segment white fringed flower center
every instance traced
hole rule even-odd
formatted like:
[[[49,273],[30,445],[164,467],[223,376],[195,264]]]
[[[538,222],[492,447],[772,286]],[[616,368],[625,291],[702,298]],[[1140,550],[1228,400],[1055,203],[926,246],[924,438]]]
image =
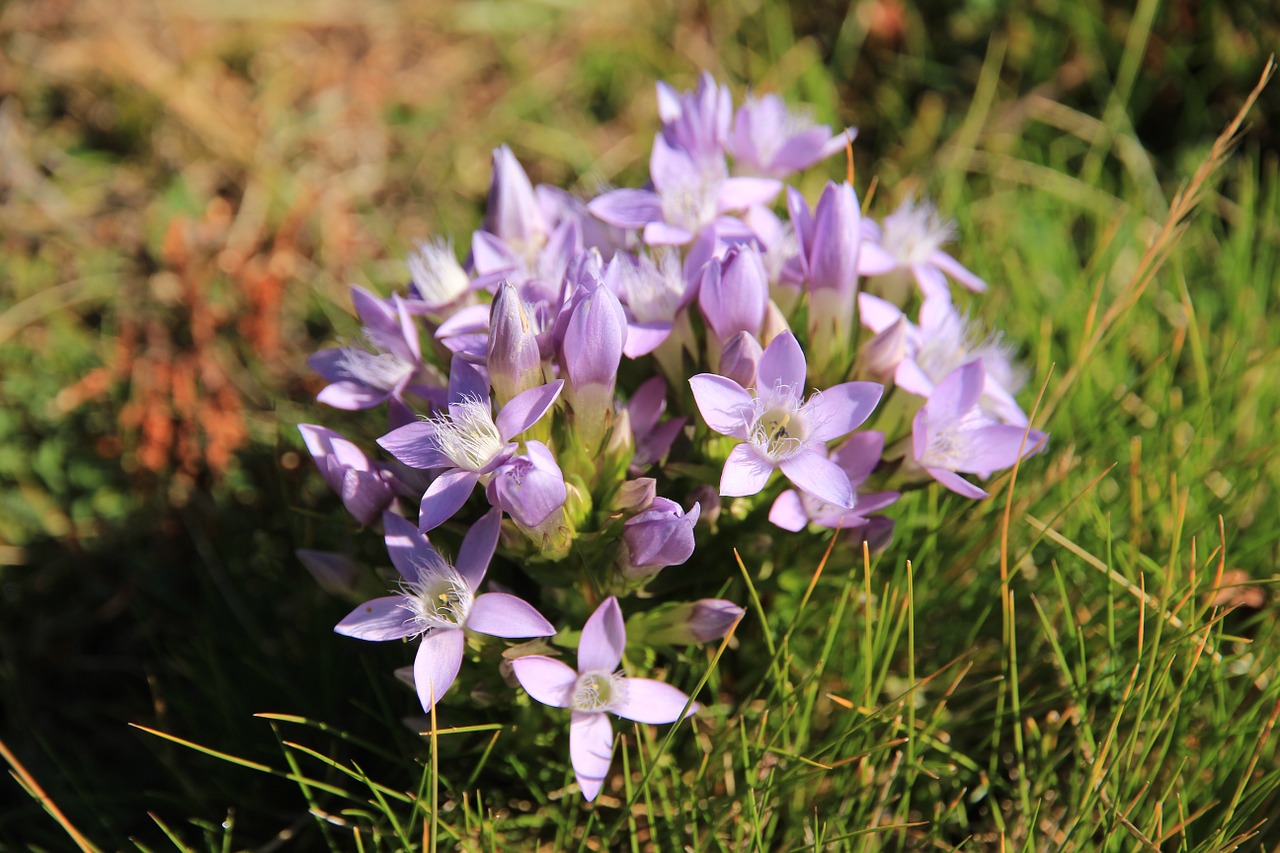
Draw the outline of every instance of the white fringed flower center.
[[[789,388],[778,387],[764,397],[755,399],[748,423],[748,440],[769,458],[778,461],[788,458],[800,450],[811,429],[801,411],[800,402]]]
[[[905,266],[927,262],[932,254],[940,248],[950,237],[953,231],[953,225],[942,217],[930,202],[907,199],[883,221],[882,247]]]
[[[490,464],[503,450],[504,444],[493,419],[489,402],[469,397],[458,403],[450,404],[448,415],[442,415],[433,421],[435,428],[435,439],[440,450],[459,468],[479,472]]]
[[[413,281],[422,299],[427,305],[435,307],[447,305],[462,296],[470,288],[470,279],[456,257],[452,244],[441,238],[428,243],[420,244],[416,253],[409,256],[408,264]]]
[[[464,627],[474,600],[474,593],[457,570],[441,561],[441,565],[424,572],[418,582],[404,583],[403,590],[406,598],[405,609],[410,612],[412,621],[424,632],[431,629]]]
[[[970,449],[975,432],[996,423],[995,419],[988,415],[978,406],[973,406],[957,419],[941,426],[941,428],[929,424],[926,448],[919,461],[923,466],[957,471],[967,464],[970,456]]]
[[[673,252],[662,252],[655,261],[641,254],[637,267],[629,264],[623,267],[625,277],[623,285],[629,306],[636,320],[641,323],[673,321],[685,292],[685,285],[678,255]]]
[[[414,365],[391,352],[374,352],[356,347],[349,347],[342,350],[340,365],[343,371],[359,384],[385,392],[389,392],[396,388],[398,384],[413,373],[416,369]]]
[[[599,712],[609,710],[624,700],[626,690],[624,678],[617,674],[601,671],[591,671],[579,675],[574,685],[569,705],[574,711],[589,712]]]
[[[706,225],[714,221],[717,214],[717,198],[720,188],[726,177],[723,164],[702,164],[698,171],[676,185],[663,188],[660,196],[664,222],[696,234]]]

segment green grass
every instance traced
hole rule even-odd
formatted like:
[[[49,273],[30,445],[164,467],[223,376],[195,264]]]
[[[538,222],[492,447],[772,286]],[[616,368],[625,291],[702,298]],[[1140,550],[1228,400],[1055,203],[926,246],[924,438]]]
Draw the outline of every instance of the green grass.
[[[99,849],[707,849],[1225,850],[1278,847],[1276,583],[1280,337],[1268,324],[1280,294],[1280,172],[1276,85],[1270,86],[1184,216],[1174,202],[1256,82],[1276,30],[1263,5],[1202,4],[1193,23],[1173,4],[1063,6],[984,3],[907,10],[897,36],[864,5],[789,13],[777,2],[628,6],[594,19],[571,4],[509,2],[351,22],[314,12],[194,11],[207,26],[173,41],[156,21],[123,31],[15,6],[0,13],[2,112],[0,199],[0,738],[21,781],[0,818],[0,844],[15,849],[67,849],[71,827]],[[912,190],[929,191],[957,223],[956,255],[993,285],[968,307],[1020,349],[1051,443],[978,505],[938,491],[915,492],[897,506],[894,544],[872,557],[762,532],[701,541],[694,571],[748,609],[730,644],[646,660],[708,709],[673,727],[620,726],[614,777],[593,807],[581,803],[568,762],[566,720],[493,681],[490,701],[453,695],[440,705],[434,736],[389,672],[407,661],[403,648],[358,648],[331,632],[347,605],[319,591],[291,554],[296,546],[348,550],[376,568],[382,544],[348,527],[307,460],[291,424],[312,420],[360,431],[311,402],[303,358],[346,329],[345,285],[399,286],[404,248],[432,233],[463,234],[478,222],[492,146],[508,141],[538,181],[635,183],[656,125],[653,79],[687,85],[704,64],[742,92],[747,82],[814,104],[818,119],[859,125],[856,183],[880,214]],[[200,399],[220,401],[196,418],[153,377],[163,353],[198,353]],[[248,319],[272,317],[274,340]]]

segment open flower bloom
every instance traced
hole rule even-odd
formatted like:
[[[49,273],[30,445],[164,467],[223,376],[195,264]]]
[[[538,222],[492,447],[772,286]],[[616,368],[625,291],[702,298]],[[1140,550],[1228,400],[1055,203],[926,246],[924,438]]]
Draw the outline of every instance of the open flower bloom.
[[[901,269],[910,271],[926,298],[951,299],[947,275],[973,292],[985,292],[988,285],[940,248],[951,236],[954,225],[941,217],[933,204],[927,201],[917,202],[909,197],[879,225],[864,218],[862,226],[865,240],[858,264],[858,272],[865,276],[880,276]]]
[[[476,595],[498,542],[502,513],[494,508],[469,530],[461,545],[456,566],[451,566],[407,520],[389,513],[384,516],[387,549],[402,579],[398,594],[374,599],[357,607],[334,628],[337,633],[369,641],[383,641],[422,637],[413,668],[414,685],[424,710],[428,712],[455,680],[464,654],[466,630],[504,638],[528,638],[554,635],[556,629],[528,603],[510,594],[494,592]]]
[[[791,110],[782,98],[774,93],[757,97],[749,95],[735,115],[732,132],[725,145],[733,156],[739,173],[781,179],[793,172],[805,169],[843,149],[858,133],[851,127],[845,133],[833,134],[828,126],[817,124],[807,112]]]
[[[371,525],[391,503],[395,496],[393,488],[395,477],[388,469],[373,462],[353,443],[334,431],[317,425],[299,424],[298,428],[317,466],[334,492],[340,496],[345,507],[362,525]]]
[[[449,520],[465,502],[475,486],[516,454],[519,446],[511,440],[539,420],[554,404],[564,384],[563,380],[535,387],[516,395],[495,417],[487,391],[487,382],[475,368],[455,357],[453,371],[455,380],[447,411],[431,420],[411,423],[381,437],[377,442],[400,461],[411,467],[425,469],[446,469],[429,486],[421,501],[420,529],[425,533]]]
[[[385,301],[359,287],[352,287],[352,300],[363,325],[362,334],[366,345],[331,348],[314,353],[308,360],[309,366],[330,382],[317,396],[319,402],[344,410],[360,410],[372,408],[384,402],[389,404],[389,420],[394,427],[412,421],[414,414],[404,400],[406,392],[431,399],[437,377],[423,363],[418,332],[406,303],[397,295]]]
[[[1047,435],[1039,430],[1000,423],[980,406],[985,378],[982,361],[974,360],[954,371],[941,381],[913,421],[912,446],[915,462],[931,476],[947,488],[963,496],[977,499],[988,497],[987,493],[961,477],[958,473],[970,473],[986,478],[994,471],[1010,467],[1023,455],[1034,451],[1047,440]]]
[[[611,596],[602,602],[583,627],[579,644],[577,670],[554,658],[539,655],[523,656],[512,661],[513,670],[522,687],[537,701],[555,707],[571,709],[570,738],[571,761],[583,796],[589,801],[596,797],[608,773],[613,751],[613,731],[609,713],[637,722],[649,724],[671,723],[698,710],[699,705],[678,689],[658,680],[623,676],[619,671],[626,642],[625,625],[616,598]]]
[[[797,341],[789,331],[775,337],[760,357],[756,387],[750,392],[729,378],[713,374],[699,374],[690,380],[696,403],[705,421],[714,431],[742,440],[729,455],[722,473],[720,495],[745,496],[760,493],[775,468],[779,468],[796,487],[826,503],[851,509],[855,497],[846,472],[827,457],[826,442],[850,433],[865,421],[880,400],[884,386],[868,382],[848,382],[803,398],[807,364]]]
[[[884,492],[858,495],[853,510],[829,504],[797,490],[786,490],[774,501],[768,519],[778,527],[795,532],[802,530],[810,523],[829,529],[855,530],[867,524],[869,514],[888,507],[901,496],[896,492]],[[830,457],[846,474],[855,493],[871,474],[880,460],[884,444],[884,434],[874,431],[863,431],[853,435],[839,448],[831,453]]]

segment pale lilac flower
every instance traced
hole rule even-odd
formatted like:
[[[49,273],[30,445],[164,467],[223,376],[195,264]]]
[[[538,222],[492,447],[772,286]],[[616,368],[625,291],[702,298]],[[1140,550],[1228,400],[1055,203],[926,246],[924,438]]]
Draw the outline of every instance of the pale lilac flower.
[[[487,391],[487,382],[477,369],[455,357],[451,378],[450,401],[446,411],[429,420],[411,423],[379,438],[378,443],[404,464],[421,469],[445,469],[429,486],[421,501],[420,528],[424,533],[448,521],[466,501],[476,484],[515,455],[519,447],[512,440],[539,420],[554,405],[564,383],[561,379],[517,394],[495,417]]]
[[[858,490],[879,463],[884,448],[884,434],[874,431],[863,431],[854,434],[836,450],[830,454],[830,459],[845,472],[856,495],[852,509],[826,503],[799,490],[785,490],[775,501],[770,511],[769,520],[777,526],[790,531],[800,531],[811,523],[824,528],[857,531],[867,526],[871,513],[884,509],[901,497],[897,492],[858,494]]]
[[[519,257],[532,258],[546,241],[551,231],[545,219],[531,183],[523,168],[507,146],[503,145],[492,152],[492,176],[487,203],[484,230],[494,235],[516,251]]]
[[[352,299],[362,324],[363,344],[320,350],[308,359],[308,365],[331,383],[316,396],[319,402],[344,410],[363,410],[388,402],[388,419],[394,427],[412,421],[414,414],[404,400],[406,392],[432,399],[435,395],[437,377],[423,363],[417,328],[405,302],[397,295],[388,300],[382,300],[360,287],[352,287]]]
[[[577,670],[554,658],[538,655],[523,656],[512,660],[512,668],[521,685],[532,698],[546,705],[571,709],[570,738],[571,761],[584,799],[594,800],[608,774],[613,752],[613,730],[608,713],[645,724],[671,723],[698,710],[700,706],[680,690],[657,680],[624,676],[619,670],[626,643],[625,625],[616,598],[611,596],[603,601],[584,626],[579,643]]]
[[[861,214],[856,194],[850,184],[828,182],[811,217],[805,199],[794,189],[788,190],[788,207],[800,250],[791,263],[793,278],[797,271],[809,295],[808,328],[811,352],[815,355],[815,376],[844,375],[853,355],[848,350],[855,333],[854,323],[858,277],[858,261],[861,248],[860,226]]]
[[[497,401],[501,406],[520,393],[542,384],[544,380],[541,355],[531,311],[525,304],[516,287],[505,282],[499,286],[491,307],[486,353],[487,368]]]
[[[620,553],[619,567],[624,576],[633,581],[649,578],[665,567],[684,564],[692,555],[696,545],[693,531],[700,514],[700,505],[695,503],[687,514],[677,502],[657,496],[649,508],[628,520],[623,526],[623,546]]]
[[[719,342],[725,342],[737,332],[744,331],[754,336],[759,334],[764,318],[768,298],[768,280],[760,255],[753,245],[748,244],[731,247],[721,259],[713,258],[704,269],[698,296],[700,310],[708,326]]]
[[[387,550],[402,579],[399,594],[374,599],[357,607],[335,627],[335,632],[363,640],[384,641],[423,637],[415,658],[413,682],[424,711],[428,712],[454,682],[465,651],[465,629],[502,638],[528,638],[554,635],[556,629],[525,601],[507,593],[476,594],[497,545],[502,513],[494,508],[469,529],[460,548],[456,566],[451,566],[410,522],[390,513],[384,516]]]
[[[858,265],[859,272],[866,276],[879,276],[898,270],[909,270],[925,297],[950,300],[950,290],[945,277],[949,276],[971,291],[984,292],[987,288],[986,283],[963,266],[940,247],[949,240],[954,230],[953,224],[942,217],[931,202],[907,198],[878,226],[869,220],[864,221],[863,230],[867,238]]]
[[[614,292],[625,307],[627,318],[627,332],[623,352],[629,358],[635,359],[654,351],[671,335],[677,318],[697,290],[686,280],[678,252],[660,249],[653,257],[643,252],[633,259],[624,253],[615,254],[605,271],[604,284]]]
[[[763,352],[762,348],[754,336],[744,330],[735,334],[726,341],[721,351],[718,370],[719,374],[736,382],[743,387],[755,386],[758,364]]]
[[[410,274],[409,297],[406,304],[411,313],[446,315],[463,302],[465,297],[472,292],[472,281],[456,258],[452,241],[443,239],[420,243],[416,251],[407,258]]]
[[[298,428],[315,462],[332,490],[341,497],[344,507],[363,525],[371,525],[394,500],[393,482],[395,477],[386,467],[372,462],[359,447],[336,432],[317,425],[299,424]]]
[[[757,97],[749,94],[736,113],[727,147],[735,162],[735,170],[741,174],[782,179],[796,171],[804,170],[844,149],[847,142],[856,136],[857,130],[851,127],[845,133],[833,134],[828,126],[817,124],[807,112],[791,110],[782,98],[774,93]]]
[[[1022,386],[1026,376],[1013,364],[1011,350],[995,334],[981,339],[970,322],[960,315],[949,300],[926,298],[919,309],[919,325],[912,324],[898,308],[886,300],[864,293],[859,295],[860,322],[877,333],[863,352],[878,355],[877,364],[867,367],[885,369],[893,361],[893,378],[897,386],[917,396],[928,398],[941,380],[971,360],[981,360],[986,376],[982,399],[983,408],[1003,422],[1022,427],[1028,420],[1013,396]]]
[[[628,419],[634,440],[635,450],[631,463],[631,467],[642,470],[660,460],[668,451],[687,422],[687,417],[661,419],[666,410],[666,384],[661,376],[653,376],[640,385],[626,404]]]
[[[486,493],[491,505],[501,509],[526,528],[537,527],[566,502],[567,491],[562,472],[549,448],[540,441],[527,440],[525,454],[510,459],[495,470],[486,487]]]
[[[853,492],[846,472],[827,458],[826,443],[851,432],[866,420],[884,392],[882,385],[866,382],[844,383],[805,398],[806,360],[793,334],[786,331],[772,340],[760,358],[756,388],[749,392],[733,380],[713,374],[700,374],[690,380],[696,403],[705,421],[714,431],[742,440],[731,452],[722,472],[720,495],[745,496],[759,493],[777,467],[794,485],[825,502],[852,508]]]
[[[580,287],[580,297],[569,311],[561,351],[561,369],[568,380],[566,393],[573,411],[575,429],[588,452],[594,453],[600,448],[613,411],[614,397],[618,368],[622,358],[627,331],[625,314],[617,298],[609,288],[600,285],[590,290]]]
[[[977,499],[988,497],[987,493],[961,477],[958,473],[970,473],[985,478],[995,471],[1012,466],[1018,459],[1026,431],[1025,453],[1033,452],[1047,440],[1047,435],[1039,430],[1000,423],[980,406],[985,378],[982,361],[974,360],[952,372],[935,387],[931,396],[914,418],[912,429],[912,449],[915,463],[945,487],[963,496]]]
[[[677,92],[667,83],[660,81],[656,84],[659,117],[663,123],[662,136],[668,144],[687,153],[695,159],[723,158],[732,118],[732,101],[728,86],[717,84],[709,72],[704,71],[700,76],[695,90],[691,92]]]

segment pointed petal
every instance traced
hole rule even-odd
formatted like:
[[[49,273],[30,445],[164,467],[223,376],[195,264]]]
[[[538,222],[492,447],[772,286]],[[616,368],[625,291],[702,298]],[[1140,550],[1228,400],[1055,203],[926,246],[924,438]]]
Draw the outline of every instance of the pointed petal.
[[[510,400],[499,413],[495,421],[499,434],[504,442],[508,441],[523,432],[539,420],[556,401],[564,384],[564,380],[560,380],[523,391]]]
[[[644,228],[643,237],[644,242],[649,245],[683,245],[692,241],[696,235],[683,228],[658,221],[648,223]]]
[[[806,381],[807,363],[803,352],[793,334],[788,331],[776,336],[765,349],[761,356],[757,369],[757,388],[770,389],[780,386],[792,389],[792,395],[799,399],[803,396]]]
[[[618,189],[603,194],[590,202],[587,206],[589,211],[598,218],[607,223],[621,228],[643,228],[647,223],[662,220],[662,211],[661,202],[657,194],[651,191],[634,189]]]
[[[825,442],[849,433],[866,421],[880,400],[884,389],[880,384],[872,382],[849,382],[840,384],[812,396],[799,412],[809,427],[809,437],[816,441]]]
[[[388,512],[383,514],[384,537],[388,553],[394,565],[404,579],[412,583],[419,581],[422,577],[423,570],[442,564],[443,560],[434,548],[412,523],[397,515]]]
[[[993,424],[984,428],[968,432],[965,436],[965,443],[962,451],[963,455],[956,467],[958,471],[986,476],[991,472],[1011,467],[1018,459],[1025,431],[1023,427],[998,424]],[[1043,432],[1033,429],[1027,436],[1025,450],[1030,451],[1046,438]]]
[[[747,496],[757,494],[764,488],[776,464],[760,456],[752,445],[743,443],[732,449],[723,469],[719,492],[723,496]]]
[[[623,718],[646,724],[662,724],[674,722],[680,718],[687,704],[689,709],[683,716],[690,716],[700,708],[697,702],[691,702],[687,694],[664,682],[646,678],[626,678],[622,681],[625,686],[623,701],[617,702],[609,708],[611,712]]]
[[[809,519],[804,507],[800,494],[794,489],[788,489],[781,493],[772,506],[768,517],[770,522],[783,529],[795,532],[803,530],[809,524]]]
[[[937,481],[948,489],[962,496],[974,499],[983,499],[989,496],[987,492],[969,482],[955,473],[944,469],[936,468],[926,468],[925,470]]]
[[[424,711],[429,713],[434,703],[439,700],[455,680],[461,665],[465,647],[465,632],[460,629],[436,629],[424,636],[414,661],[414,684]]]
[[[896,269],[900,266],[898,259],[889,253],[876,242],[865,239],[860,248],[858,263],[858,274],[865,276],[877,276],[886,274]]]
[[[726,180],[722,183],[717,194],[716,202],[717,212],[722,213],[735,210],[745,210],[753,205],[770,203],[782,188],[782,182],[769,178],[745,177],[734,177]]]
[[[489,511],[469,528],[460,546],[455,568],[473,590],[477,589],[483,580],[496,548],[499,537],[502,513],[500,509],[494,508]]]
[[[868,293],[859,293],[858,302],[859,315],[861,324],[878,333],[883,332],[904,318],[903,312],[893,303]]]
[[[921,289],[926,301],[934,299],[949,303],[951,298],[949,284],[942,272],[932,265],[925,263],[911,265],[912,272]]]
[[[570,745],[571,761],[584,799],[591,802],[597,796],[608,774],[612,758],[613,744],[612,723],[605,712],[582,712],[574,711],[570,726]]]
[[[656,321],[648,323],[628,323],[623,350],[623,354],[632,359],[636,359],[648,354],[655,350],[670,336],[673,326],[671,322]]]
[[[399,428],[377,439],[377,443],[391,454],[399,461],[412,468],[427,469],[452,466],[452,461],[439,450],[435,438],[435,425],[429,422],[414,422]]]
[[[705,422],[713,431],[745,440],[748,414],[753,409],[753,399],[750,394],[734,381],[715,374],[699,374],[689,380],[696,402]]]
[[[932,264],[968,289],[975,292],[984,292],[988,289],[986,282],[961,265],[955,258],[945,252],[938,250],[931,255],[929,260]]]
[[[380,404],[388,397],[387,392],[376,389],[351,381],[339,381],[326,386],[317,396],[317,401],[332,407],[349,411],[368,409]]]
[[[448,521],[466,502],[480,476],[478,473],[457,469],[443,473],[431,483],[423,497],[420,506],[419,530],[425,533]]]
[[[538,655],[531,655],[516,658],[511,662],[514,673],[522,688],[533,698],[539,702],[554,707],[569,707],[578,674],[576,670],[559,660],[550,657]]]
[[[492,592],[478,596],[474,601],[466,623],[466,628],[481,633],[503,638],[523,638],[553,636],[557,631],[534,607],[518,597],[506,593]]]
[[[615,597],[610,596],[601,603],[586,623],[582,631],[578,651],[578,668],[580,672],[602,671],[611,673],[619,667],[626,644],[625,628],[622,615]]]
[[[400,639],[416,635],[421,629],[412,619],[410,612],[405,607],[406,599],[402,594],[377,598],[364,603],[353,610],[335,626],[335,632],[355,638],[372,641],[384,641]]]
[[[799,488],[822,501],[839,507],[852,508],[854,497],[848,477],[842,469],[821,453],[806,449],[780,462],[779,466],[790,481]]]

